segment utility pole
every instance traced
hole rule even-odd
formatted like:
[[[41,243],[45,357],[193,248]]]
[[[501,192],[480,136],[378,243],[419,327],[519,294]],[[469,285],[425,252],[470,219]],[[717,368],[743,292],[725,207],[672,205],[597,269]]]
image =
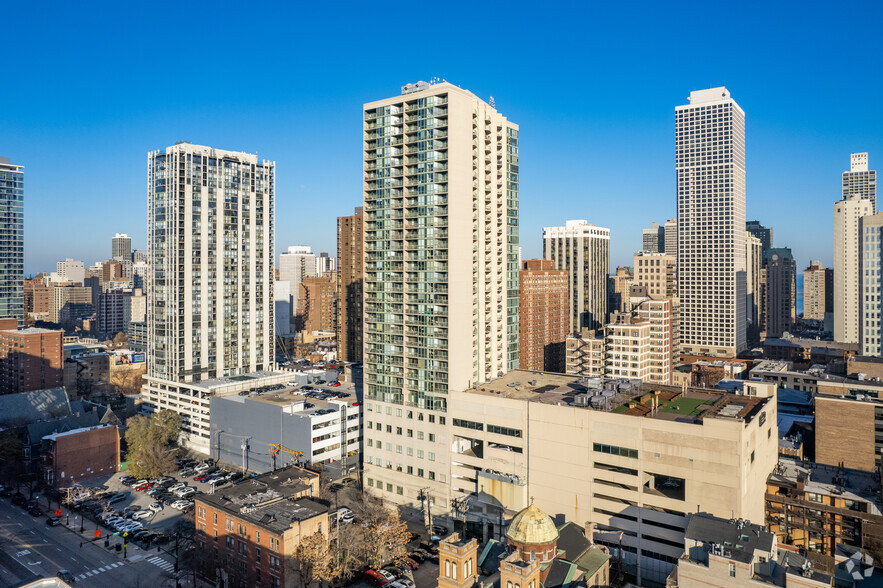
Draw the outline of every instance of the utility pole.
[[[241,442],[242,456],[242,460],[243,476],[247,476],[247,463],[246,458],[248,447],[248,442],[251,437],[244,437]]]

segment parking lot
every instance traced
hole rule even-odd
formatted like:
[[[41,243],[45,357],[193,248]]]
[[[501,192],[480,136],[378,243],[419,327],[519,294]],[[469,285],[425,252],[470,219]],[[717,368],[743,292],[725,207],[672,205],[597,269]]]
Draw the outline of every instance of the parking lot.
[[[126,533],[136,542],[153,545],[166,543],[182,523],[192,522],[192,501],[187,498],[198,492],[210,492],[213,486],[205,481],[194,481],[194,477],[206,476],[242,478],[241,474],[219,469],[210,463],[193,461],[189,466],[182,466],[177,473],[150,480],[135,480],[124,471],[109,477],[95,479],[83,484],[84,491],[79,496],[76,490],[72,492],[72,498],[79,512],[88,519],[95,520],[110,533]],[[218,483],[217,487],[234,480],[225,480]],[[197,472],[193,466],[199,467]]]

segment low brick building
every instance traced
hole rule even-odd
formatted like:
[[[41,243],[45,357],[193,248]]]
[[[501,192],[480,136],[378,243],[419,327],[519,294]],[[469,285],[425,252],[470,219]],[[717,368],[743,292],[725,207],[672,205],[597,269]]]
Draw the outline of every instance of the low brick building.
[[[311,499],[319,493],[319,475],[293,466],[252,478],[247,478],[231,486],[218,490],[212,495],[197,494],[194,498],[195,512],[196,540],[203,555],[201,572],[223,586],[247,586],[277,588],[293,584],[294,580],[286,581],[285,559],[293,557],[301,539],[317,533],[328,534],[329,522],[327,507]]]
[[[98,476],[105,476],[117,472],[120,464],[120,437],[117,425],[98,425],[100,426],[82,428],[44,436],[41,453],[41,459],[45,481],[51,486],[62,488]]]
[[[16,329],[15,318],[8,323],[0,323],[0,379],[0,393],[16,393],[53,388],[63,385],[62,347],[63,331],[34,328]]]

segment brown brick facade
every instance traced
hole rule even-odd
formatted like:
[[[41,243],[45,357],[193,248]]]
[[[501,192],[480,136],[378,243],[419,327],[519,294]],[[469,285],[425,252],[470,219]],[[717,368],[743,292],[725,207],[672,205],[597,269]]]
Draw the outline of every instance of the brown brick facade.
[[[540,371],[565,372],[565,343],[568,333],[569,307],[568,272],[564,270],[555,270],[553,260],[525,260],[520,275],[520,368]]]
[[[97,476],[108,476],[118,471],[120,460],[120,439],[117,426],[112,424],[48,436],[44,439],[42,457],[46,481],[57,488],[63,488]]]
[[[816,396],[815,401],[816,449],[816,462],[836,466],[841,463],[847,468],[873,472],[875,468],[875,404],[853,400]]]
[[[30,328],[21,330],[0,330],[0,393],[17,393],[58,387],[63,385],[62,343],[63,331]]]

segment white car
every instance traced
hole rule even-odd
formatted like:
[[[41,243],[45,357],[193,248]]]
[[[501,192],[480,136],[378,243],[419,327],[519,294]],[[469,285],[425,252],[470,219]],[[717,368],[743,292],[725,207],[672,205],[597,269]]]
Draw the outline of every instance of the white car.
[[[175,492],[188,486],[184,483],[179,482],[173,485],[167,489],[169,492]]]
[[[181,490],[176,494],[182,498],[184,498],[190,496],[196,493],[197,492],[196,488],[188,487]]]
[[[155,514],[153,510],[141,510],[133,513],[132,519],[138,520],[147,518]]]
[[[164,509],[164,506],[162,502],[157,501],[157,502],[152,503],[148,508],[154,512],[155,513],[156,513]]]
[[[178,510],[183,510],[193,505],[193,502],[188,500],[180,500],[171,504],[172,507]]]
[[[211,466],[205,463],[203,463],[198,465],[194,468],[196,472],[202,473],[203,472],[208,471],[211,467]]]
[[[141,523],[133,522],[123,527],[120,531],[124,533],[132,533],[135,531],[143,529],[143,525]]]

